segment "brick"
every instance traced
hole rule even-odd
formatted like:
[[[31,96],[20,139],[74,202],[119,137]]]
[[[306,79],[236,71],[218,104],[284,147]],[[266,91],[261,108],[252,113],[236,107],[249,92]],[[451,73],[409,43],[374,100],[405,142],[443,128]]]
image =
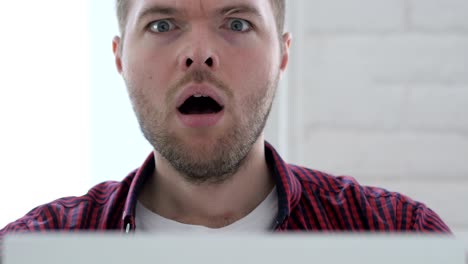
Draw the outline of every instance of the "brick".
[[[379,43],[380,48],[374,48],[375,52],[371,52],[370,55],[373,59],[369,64],[373,66],[370,71],[371,77],[375,82],[406,83],[417,83],[426,84],[431,83],[450,84],[464,84],[468,83],[468,36],[450,36],[442,37],[436,36],[418,35],[411,35],[396,37],[391,37]]]
[[[338,84],[331,83],[318,87],[306,90],[308,113],[306,123],[311,126],[324,125],[343,128],[392,129],[397,128],[401,122],[402,110],[402,106],[405,101],[406,89],[404,86],[383,86],[367,84],[352,85],[344,83]]]
[[[302,62],[310,73],[305,77],[306,81],[311,87],[318,86],[332,82],[346,84],[345,89],[366,83],[391,84],[468,84],[468,36],[449,35],[444,37],[419,34],[392,34],[390,35],[327,35],[309,35],[306,39],[306,50],[302,51],[305,57]]]
[[[423,130],[457,131],[464,132],[468,132],[468,86],[449,87],[439,86],[419,86],[417,87],[411,87],[408,97],[407,113],[403,121],[403,126]]]
[[[412,29],[435,30],[449,31],[452,30],[468,30],[468,1],[464,0],[410,0],[409,4],[411,12],[409,17],[410,23]]]
[[[405,16],[405,0],[360,0],[350,1],[328,0],[306,0],[304,10],[307,24],[306,27],[311,31],[377,31],[399,30],[404,28]]]
[[[371,180],[359,181],[363,184],[373,186],[379,186],[391,191],[395,191],[404,194],[417,201],[422,202],[437,213],[446,223],[451,229],[458,231],[461,233],[463,229],[467,228],[468,218],[468,210],[464,210],[468,202],[468,179],[464,181],[459,182],[455,181],[428,181],[424,180],[418,181],[385,181]]]
[[[304,77],[304,83],[308,86],[304,91],[304,98],[308,98],[304,104],[309,113],[306,122],[338,126],[367,127],[386,129],[397,127],[401,121],[402,116],[407,117],[405,124],[411,127],[431,127],[430,113],[426,118],[418,120],[433,103],[433,111],[443,117],[451,116],[434,127],[438,128],[451,123],[451,128],[465,128],[467,119],[463,117],[466,107],[464,103],[466,82],[468,84],[468,37],[458,37],[454,36],[441,38],[420,35],[385,36],[308,36],[304,59],[300,62],[307,70]],[[409,103],[405,102],[406,98],[407,88],[418,87],[422,89],[429,86],[451,91],[446,93],[438,92],[433,95],[426,93],[428,97],[435,100],[425,102],[415,91],[410,94]],[[443,89],[447,85],[461,87],[454,89]],[[436,97],[442,97],[439,102]],[[411,109],[415,103],[415,110]],[[436,109],[441,108],[440,113]]]
[[[310,125],[325,125],[343,128],[392,129],[399,128],[423,131],[468,132],[468,86],[446,87],[440,85],[426,86],[392,86],[366,85],[362,84],[349,88],[344,84],[329,84],[307,90],[307,109],[309,113],[306,122]]]
[[[393,132],[341,129],[314,127],[308,127],[305,131],[303,146],[306,151],[295,163],[304,164],[312,168],[338,175],[346,174],[363,179],[382,179],[400,180],[431,179],[444,180],[466,179],[468,175],[468,138],[454,134],[433,134],[414,132]]]

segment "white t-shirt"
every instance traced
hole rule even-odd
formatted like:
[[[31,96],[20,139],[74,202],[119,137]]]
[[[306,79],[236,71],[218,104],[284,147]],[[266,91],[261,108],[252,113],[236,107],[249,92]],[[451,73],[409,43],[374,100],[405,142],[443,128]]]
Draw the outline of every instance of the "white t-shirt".
[[[135,220],[136,228],[135,232],[202,232],[206,233],[215,232],[263,232],[271,230],[278,211],[278,200],[276,186],[269,195],[250,213],[248,215],[229,225],[221,228],[210,228],[205,226],[185,224],[165,218],[151,211],[145,207],[138,201],[136,207]]]

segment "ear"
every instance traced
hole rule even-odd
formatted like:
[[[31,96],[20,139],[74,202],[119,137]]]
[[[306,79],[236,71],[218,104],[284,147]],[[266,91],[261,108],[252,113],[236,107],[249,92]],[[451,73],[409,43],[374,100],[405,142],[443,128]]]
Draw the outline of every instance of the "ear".
[[[113,39],[112,44],[113,54],[114,52],[115,64],[119,74],[122,74],[122,63],[121,54],[122,50],[121,45],[122,45],[121,40],[121,38],[117,36],[116,35]]]
[[[282,52],[281,60],[280,69],[282,73],[286,70],[289,60],[289,51],[291,44],[292,38],[290,33],[288,32],[286,33],[284,33],[281,40]]]

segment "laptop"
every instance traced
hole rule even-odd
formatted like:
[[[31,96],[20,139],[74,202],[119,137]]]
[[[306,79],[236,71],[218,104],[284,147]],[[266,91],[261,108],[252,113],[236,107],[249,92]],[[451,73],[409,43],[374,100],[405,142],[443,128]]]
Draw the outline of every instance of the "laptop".
[[[258,264],[265,263],[272,264],[307,263],[340,264],[346,263],[373,264],[419,263],[430,264],[465,264],[464,245],[453,237],[428,235],[364,234],[325,234],[310,233],[211,235],[192,235],[162,234],[146,235],[140,234],[92,233],[56,234],[34,234],[7,236],[4,241],[3,250],[3,264],[37,263],[58,264],[107,263],[118,264],[141,263],[171,263],[209,264],[213,263],[238,264]]]

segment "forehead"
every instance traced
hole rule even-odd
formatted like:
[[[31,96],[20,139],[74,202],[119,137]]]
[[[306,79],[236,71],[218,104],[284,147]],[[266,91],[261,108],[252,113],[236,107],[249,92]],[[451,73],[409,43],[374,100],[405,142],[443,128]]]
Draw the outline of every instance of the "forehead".
[[[208,16],[217,15],[217,13],[229,11],[229,9],[241,9],[251,13],[255,13],[266,20],[273,17],[273,11],[271,5],[270,0],[129,0],[131,4],[128,11],[128,15],[129,19],[137,19],[144,14],[147,14],[157,10],[160,13],[165,13],[169,14],[172,13],[187,16],[199,16],[203,15]]]

